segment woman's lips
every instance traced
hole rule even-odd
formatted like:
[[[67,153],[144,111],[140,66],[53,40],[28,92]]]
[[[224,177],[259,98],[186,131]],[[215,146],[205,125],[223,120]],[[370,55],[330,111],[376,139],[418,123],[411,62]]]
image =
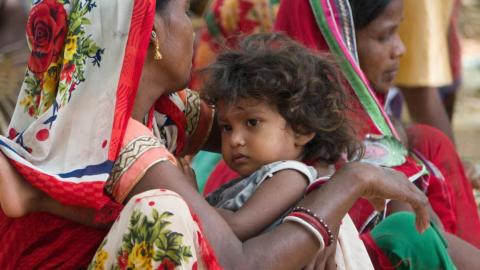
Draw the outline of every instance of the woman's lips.
[[[394,69],[389,70],[384,73],[385,78],[389,81],[393,81],[396,77],[398,72],[398,68],[394,68]]]

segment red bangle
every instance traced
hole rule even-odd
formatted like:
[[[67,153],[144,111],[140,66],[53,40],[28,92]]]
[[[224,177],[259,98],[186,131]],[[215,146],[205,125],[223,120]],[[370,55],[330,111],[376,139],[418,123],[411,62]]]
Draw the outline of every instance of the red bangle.
[[[318,221],[314,218],[305,213],[296,211],[297,212],[292,212],[287,216],[291,216],[299,218],[303,220],[309,224],[319,232],[327,246],[330,245],[330,238],[327,232]]]
[[[295,213],[300,214],[304,214],[302,215],[294,215],[296,216],[303,219],[308,222],[313,226],[318,229],[322,236],[323,236],[327,239],[326,244],[327,242],[327,246],[329,246],[334,243],[335,238],[331,230],[328,225],[324,222],[324,220],[320,218],[314,213],[310,210],[306,208],[302,207],[295,207],[290,214],[291,215]]]
[[[321,187],[329,181],[330,177],[331,176],[327,176],[325,177],[321,177],[315,180],[315,181],[308,185],[305,191],[305,195],[307,195],[311,192]]]

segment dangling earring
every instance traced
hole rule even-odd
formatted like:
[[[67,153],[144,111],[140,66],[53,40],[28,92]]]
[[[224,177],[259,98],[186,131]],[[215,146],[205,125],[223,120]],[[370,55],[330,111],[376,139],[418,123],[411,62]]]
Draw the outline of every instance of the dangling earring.
[[[160,43],[157,35],[155,31],[153,30],[152,29],[151,38],[151,39],[155,46],[155,50],[154,59],[157,60],[161,60],[163,58],[161,53],[160,50]]]

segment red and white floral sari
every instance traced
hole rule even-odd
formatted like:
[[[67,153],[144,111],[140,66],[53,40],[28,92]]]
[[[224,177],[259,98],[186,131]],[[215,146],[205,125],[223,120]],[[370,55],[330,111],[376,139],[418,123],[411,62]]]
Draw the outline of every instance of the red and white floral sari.
[[[197,150],[209,132],[213,111],[202,103],[197,94],[187,90],[159,98],[150,115],[148,128],[130,117],[150,39],[155,15],[155,0],[115,1],[78,0],[36,0],[29,15],[27,33],[32,51],[21,91],[7,137],[0,137],[0,149],[26,181],[64,205],[94,209],[99,221],[116,221],[110,232],[92,228],[44,212],[36,212],[17,219],[8,218],[0,211],[0,269],[75,269],[87,267],[98,270],[105,266],[121,269],[134,266],[150,269],[187,269],[218,268],[214,255],[202,235],[198,221],[179,196],[168,191],[153,191],[141,194],[124,207],[122,203],[128,193],[150,167],[159,162],[175,162],[173,154],[182,154]]]

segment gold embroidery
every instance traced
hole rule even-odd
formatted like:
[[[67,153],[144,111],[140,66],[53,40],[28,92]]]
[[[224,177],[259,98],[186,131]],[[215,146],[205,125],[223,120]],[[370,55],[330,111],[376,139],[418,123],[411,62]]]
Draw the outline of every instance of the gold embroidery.
[[[118,181],[121,177],[135,162],[140,156],[149,150],[153,148],[162,147],[160,143],[157,138],[149,136],[140,136],[123,147],[114,165],[111,173],[109,178],[106,183],[105,188],[106,192],[111,195],[113,194],[113,188]]]

